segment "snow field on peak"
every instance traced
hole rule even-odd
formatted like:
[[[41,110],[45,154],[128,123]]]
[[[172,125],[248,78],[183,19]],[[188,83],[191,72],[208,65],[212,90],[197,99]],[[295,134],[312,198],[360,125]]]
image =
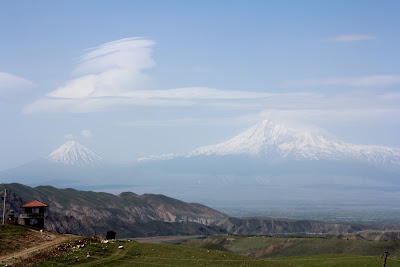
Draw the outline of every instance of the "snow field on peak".
[[[53,163],[65,165],[86,166],[93,166],[100,165],[101,157],[96,154],[87,148],[75,141],[68,141],[60,147],[52,152],[51,154],[46,157],[47,160]]]
[[[204,155],[239,155],[243,154],[273,158],[280,158],[296,160],[348,160],[365,161],[376,164],[387,164],[400,166],[400,149],[396,148],[374,145],[360,145],[343,142],[329,136],[329,134],[313,129],[288,127],[284,125],[265,120],[234,137],[224,142],[214,145],[203,146],[185,154],[168,154],[141,159],[141,161],[150,160],[162,160],[171,159],[175,157],[190,157]]]

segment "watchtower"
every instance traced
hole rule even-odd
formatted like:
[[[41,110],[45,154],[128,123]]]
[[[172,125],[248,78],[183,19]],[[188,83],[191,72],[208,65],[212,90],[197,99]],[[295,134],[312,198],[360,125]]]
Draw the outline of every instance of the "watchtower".
[[[25,209],[25,213],[20,215],[21,219],[22,218],[25,225],[32,226],[39,228],[44,229],[44,224],[45,216],[44,212],[45,208],[49,206],[49,205],[39,201],[35,200],[32,201],[27,203],[20,206],[20,207]]]

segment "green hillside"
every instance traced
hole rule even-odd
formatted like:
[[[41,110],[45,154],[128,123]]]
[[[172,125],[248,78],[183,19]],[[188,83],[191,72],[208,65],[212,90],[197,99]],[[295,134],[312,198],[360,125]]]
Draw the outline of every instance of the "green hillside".
[[[356,267],[361,266],[370,267],[381,266],[382,262],[382,258],[374,256],[326,254],[322,255],[270,258],[257,258],[244,256],[225,251],[172,245],[154,244],[149,244],[130,242],[117,242],[108,244],[94,243],[80,249],[48,259],[33,266],[73,266],[77,265],[82,266],[154,266],[259,266],[282,267],[288,266],[297,267],[309,267],[314,266],[325,267]],[[392,258],[388,257],[387,267],[400,267],[400,259]],[[124,249],[117,249],[120,245],[124,246]],[[89,252],[91,258],[86,258]]]
[[[227,252],[188,247],[184,246],[157,244],[150,244],[131,242],[116,242],[114,243],[104,244],[98,243],[89,245],[81,249],[40,262],[36,266],[69,266],[73,265],[86,266],[130,266],[134,265],[143,266],[263,266],[280,267],[291,266],[287,264],[276,262],[266,262],[261,259],[252,258]],[[118,249],[119,245],[124,245],[124,249]],[[87,258],[88,251],[92,257]]]
[[[389,256],[386,267],[400,267],[399,248],[399,243],[395,242],[352,240],[338,240],[322,238],[283,238],[222,235],[213,237],[203,241],[193,240],[184,245],[150,244],[127,241],[118,241],[102,244],[98,238],[75,237],[76,241],[59,240],[50,247],[41,246],[49,241],[44,240],[41,232],[20,226],[7,225],[0,231],[0,258],[8,255],[9,258],[16,253],[22,253],[29,248],[39,248],[32,254],[26,254],[24,259],[18,262],[18,258],[12,258],[15,266],[65,266],[170,266],[235,266],[306,267],[317,266],[322,267],[363,266],[368,267],[381,266],[383,260],[380,256],[385,249],[389,250]],[[58,236],[73,240],[71,236]],[[46,235],[57,234],[46,232]],[[190,247],[186,245],[197,246],[199,247]],[[121,245],[124,249],[118,249]]]
[[[194,247],[210,247],[213,245],[232,252],[244,255],[255,257],[269,258],[274,257],[286,257],[309,256],[332,254],[345,254],[369,256],[380,257],[385,251],[389,251],[391,257],[400,257],[400,241],[379,241],[357,240],[319,238],[313,238],[295,237],[291,238],[275,237],[249,236],[223,235],[218,235],[201,241],[195,240],[187,242],[186,245]]]

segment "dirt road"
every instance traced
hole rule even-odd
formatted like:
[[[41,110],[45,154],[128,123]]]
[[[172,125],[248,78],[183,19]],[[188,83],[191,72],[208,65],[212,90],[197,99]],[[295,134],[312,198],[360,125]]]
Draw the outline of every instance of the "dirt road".
[[[4,266],[6,264],[14,263],[22,259],[28,258],[28,257],[48,248],[49,248],[65,241],[78,238],[78,236],[70,235],[53,235],[54,239],[32,246],[32,247],[17,251],[13,253],[4,256],[0,256],[0,264]]]

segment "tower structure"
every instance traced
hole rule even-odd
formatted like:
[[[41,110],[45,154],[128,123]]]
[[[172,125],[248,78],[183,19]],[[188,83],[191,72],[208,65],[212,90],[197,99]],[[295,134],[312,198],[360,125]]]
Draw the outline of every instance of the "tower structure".
[[[23,220],[24,225],[33,226],[39,228],[44,229],[45,213],[44,215],[45,208],[49,206],[48,204],[35,200],[32,201],[24,204],[20,206],[20,207],[25,209],[25,213],[20,215],[20,216]]]

